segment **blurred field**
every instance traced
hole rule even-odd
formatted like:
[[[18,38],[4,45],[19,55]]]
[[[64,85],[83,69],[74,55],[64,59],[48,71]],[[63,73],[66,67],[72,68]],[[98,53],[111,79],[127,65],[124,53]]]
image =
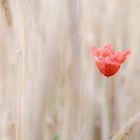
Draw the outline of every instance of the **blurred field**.
[[[108,140],[107,118],[105,104],[105,88],[106,78],[99,73],[93,63],[89,46],[94,45],[100,47],[106,44],[112,44],[116,50],[123,50],[128,48],[132,50],[132,54],[127,61],[116,75],[110,79],[110,90],[112,105],[112,113],[114,134],[133,116],[140,111],[140,0],[76,0],[1,0],[0,3],[0,140]],[[129,135],[128,140],[140,140],[140,127],[138,127]]]

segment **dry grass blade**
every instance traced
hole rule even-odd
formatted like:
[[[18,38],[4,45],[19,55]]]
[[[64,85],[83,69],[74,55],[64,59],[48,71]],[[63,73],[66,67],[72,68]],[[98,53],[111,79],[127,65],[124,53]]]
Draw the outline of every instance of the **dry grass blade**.
[[[140,125],[140,113],[137,114],[129,120],[123,128],[110,140],[126,140],[126,139],[133,130],[139,125]]]

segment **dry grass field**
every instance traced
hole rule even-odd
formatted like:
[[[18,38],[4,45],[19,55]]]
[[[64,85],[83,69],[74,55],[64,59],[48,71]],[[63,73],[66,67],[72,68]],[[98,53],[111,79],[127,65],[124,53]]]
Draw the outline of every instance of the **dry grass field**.
[[[113,135],[116,135],[119,130],[124,128],[121,132],[126,132],[127,137],[116,138],[112,140],[140,140],[140,60],[140,0],[0,0],[0,140],[109,140],[108,135],[108,127],[105,100],[105,94],[106,78],[99,73],[93,62],[90,49],[91,44],[100,47],[106,44],[113,44],[115,50],[121,50],[130,49],[132,53],[116,75],[110,78],[110,87],[109,89],[111,97],[111,114],[113,121]]]

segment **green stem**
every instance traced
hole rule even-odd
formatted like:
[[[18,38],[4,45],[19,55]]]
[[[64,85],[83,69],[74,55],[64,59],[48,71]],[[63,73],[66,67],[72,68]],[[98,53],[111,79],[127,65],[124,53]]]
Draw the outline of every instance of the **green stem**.
[[[107,115],[108,120],[109,132],[109,139],[113,138],[112,137],[112,123],[111,110],[111,103],[109,91],[109,78],[107,78],[106,85],[106,101]]]

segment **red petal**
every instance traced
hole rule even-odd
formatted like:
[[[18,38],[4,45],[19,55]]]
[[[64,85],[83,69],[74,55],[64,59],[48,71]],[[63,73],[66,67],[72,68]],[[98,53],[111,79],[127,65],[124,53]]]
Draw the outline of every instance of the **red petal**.
[[[103,47],[102,55],[105,56],[113,55],[114,53],[114,52],[113,48],[111,44],[108,44],[110,45],[105,45],[107,46]]]
[[[100,51],[94,46],[91,47],[93,56],[98,57],[100,55]]]
[[[112,76],[117,73],[120,67],[120,65],[118,65],[106,64],[105,67],[105,76],[110,77],[108,76]]]
[[[105,51],[106,49],[109,50],[113,51],[113,47],[112,44],[107,44],[109,45],[105,45],[103,48]]]
[[[105,75],[105,66],[104,62],[101,61],[97,61],[95,62],[97,67],[102,74]]]
[[[125,50],[127,51],[120,51],[116,53],[116,60],[121,63],[123,63],[126,59],[127,55],[128,55],[132,52],[129,50]]]

